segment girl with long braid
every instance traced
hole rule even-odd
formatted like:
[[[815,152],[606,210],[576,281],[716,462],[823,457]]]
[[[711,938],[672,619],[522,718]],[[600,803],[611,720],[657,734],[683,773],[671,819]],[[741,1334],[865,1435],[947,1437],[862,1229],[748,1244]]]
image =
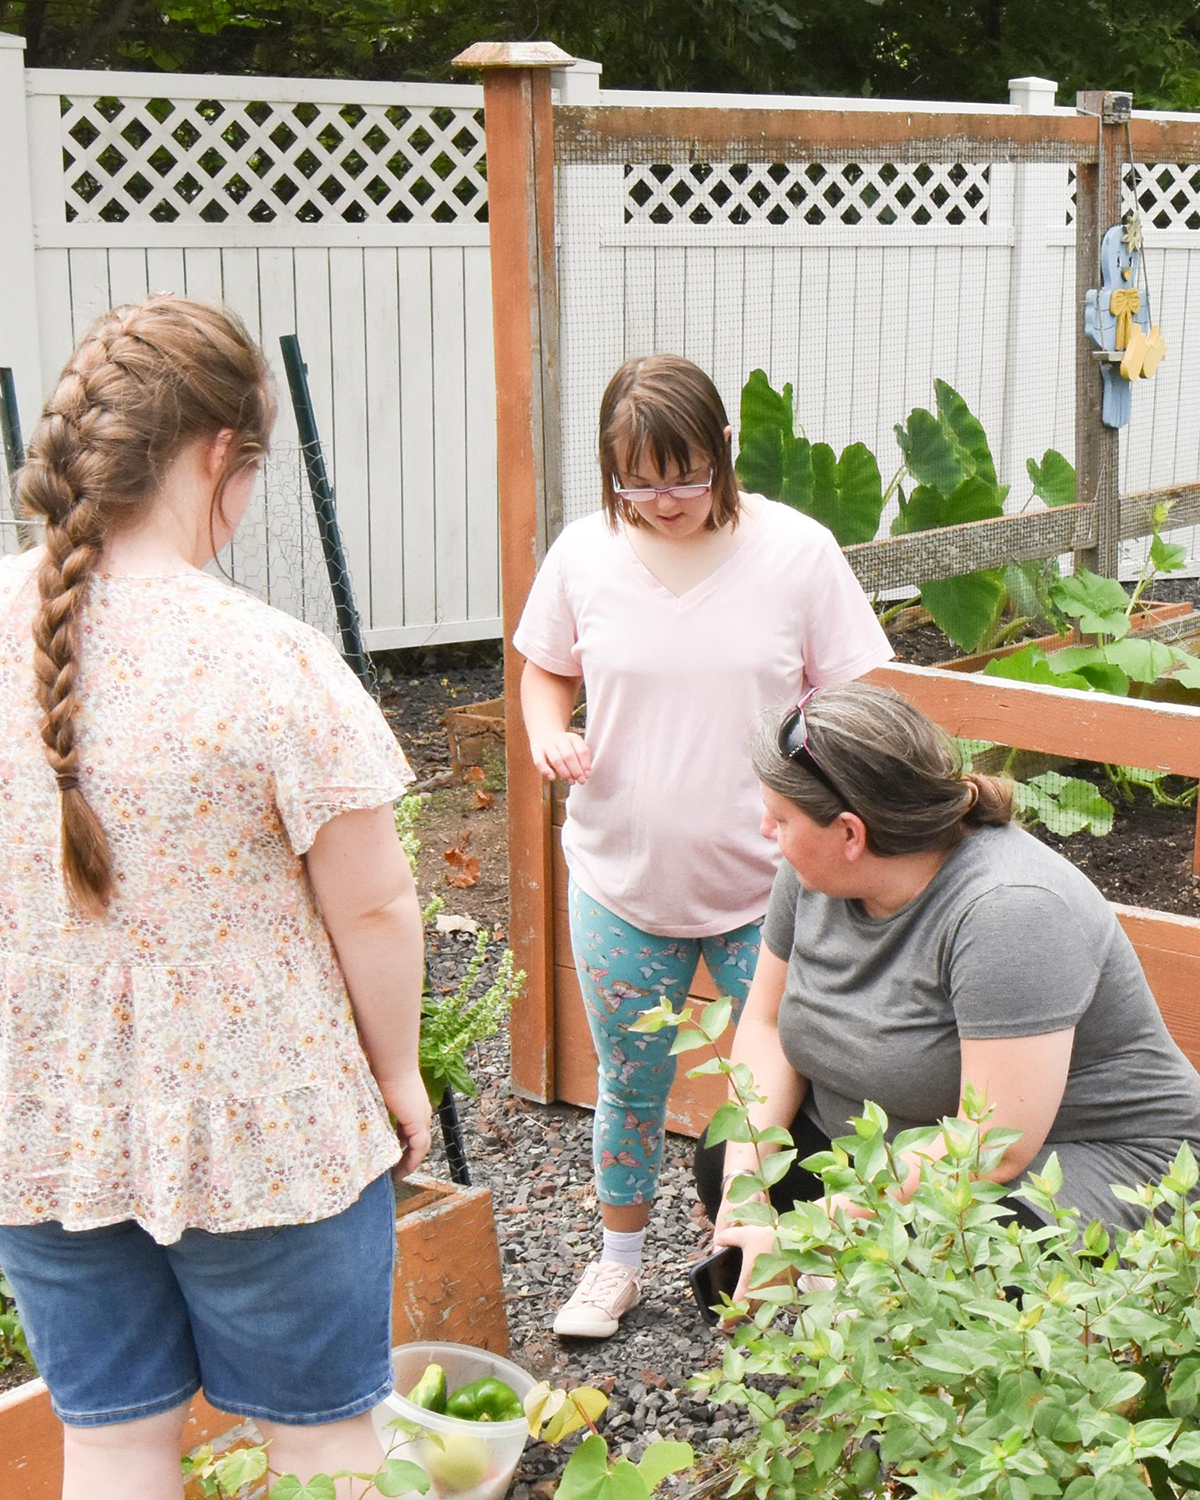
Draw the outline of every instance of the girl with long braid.
[[[374,1470],[381,1456],[368,1413],[388,1390],[395,1209],[389,1170],[410,1171],[429,1148],[429,1105],[415,1060],[421,985],[421,924],[411,876],[390,811],[411,775],[379,711],[320,634],[200,570],[228,543],[248,504],[274,419],[273,391],[262,354],[227,309],[157,296],[101,317],[75,352],[45,408],[18,483],[24,512],[45,522],[42,546],[0,561],[0,1259],[65,1433],[64,1500],[179,1500],[179,1449],[188,1400],[201,1387],[217,1408],[258,1420],[277,1471]]]

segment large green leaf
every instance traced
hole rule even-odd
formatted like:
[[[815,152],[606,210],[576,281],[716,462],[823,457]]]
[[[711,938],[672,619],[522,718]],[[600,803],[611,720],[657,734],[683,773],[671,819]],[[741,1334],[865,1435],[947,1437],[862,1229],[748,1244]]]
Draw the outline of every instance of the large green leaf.
[[[877,532],[883,507],[883,486],[877,461],[871,450],[861,443],[852,443],[844,449],[838,462],[837,481],[839,500],[839,525],[832,528],[841,546],[846,546],[873,540]]]
[[[648,1445],[637,1467],[649,1490],[653,1491],[662,1479],[668,1475],[691,1468],[695,1462],[694,1450],[689,1443],[666,1440],[655,1440]]]
[[[738,476],[745,490],[775,499],[781,499],[784,479],[784,447],[792,441],[794,425],[792,387],[787,383],[779,393],[772,388],[763,370],[755,369],[741,391],[739,450],[736,466]]]
[[[990,569],[955,578],[927,582],[921,586],[921,602],[940,630],[964,651],[973,653],[995,630],[1007,600],[1002,569]]]
[[[1080,631],[1091,634],[1108,634],[1119,640],[1128,633],[1130,626],[1127,614],[1129,597],[1117,581],[1081,569],[1075,574],[1061,579],[1051,587],[1051,597],[1065,615],[1078,619]]]
[[[593,1434],[583,1440],[571,1455],[563,1471],[556,1493],[556,1500],[598,1500],[608,1478],[608,1449],[603,1437]]]
[[[974,651],[994,632],[1008,597],[1002,569],[989,569],[954,578],[935,580],[922,584],[921,601],[941,630],[964,651]],[[948,494],[931,485],[923,484],[913,491],[893,525],[893,534],[903,534],[996,517],[1002,513],[1002,503],[995,485],[980,477],[974,476],[963,480]]]
[[[812,444],[803,433],[794,433],[793,389],[789,384],[776,393],[762,370],[754,370],[743,388],[737,471],[742,487],[797,508],[829,527],[841,546],[872,540],[876,533],[883,504],[882,485],[877,463],[869,450],[862,443],[848,445],[838,460],[833,449],[824,443]]]
[[[966,478],[948,493],[926,483],[918,486],[911,494],[893,525],[893,534],[904,534],[999,517],[1003,512],[1002,502],[995,485],[977,477]]]
[[[782,480],[779,492],[768,498],[776,498],[808,515],[813,507],[814,480],[812,446],[806,438],[800,437],[785,442],[782,454]]]
[[[938,418],[924,408],[915,408],[910,414],[907,425],[897,425],[894,430],[908,469],[920,484],[930,486],[948,495],[967,477],[950,437]]]
[[[863,444],[855,444],[845,449],[839,461],[830,445],[819,443],[801,448],[799,439],[788,456],[792,476],[791,483],[785,481],[785,493],[794,504],[830,529],[841,546],[868,541],[875,536],[883,506],[881,477],[874,457]]]
[[[1112,804],[1090,783],[1078,778],[1067,778],[1056,772],[1047,772],[1024,783],[1017,783],[1014,790],[1014,801],[1019,811],[1027,818],[1041,821],[1051,832],[1064,837],[1086,830],[1100,837],[1111,831],[1114,816]]]
[[[1032,482],[1034,492],[1050,507],[1075,503],[1077,494],[1075,469],[1065,457],[1055,449],[1045,451],[1040,465],[1032,458],[1027,459],[1027,471]]]
[[[1109,644],[1104,648],[1105,660],[1118,667],[1132,680],[1145,683],[1153,683],[1174,665],[1174,654],[1170,647],[1159,642],[1136,636],[1128,636],[1123,639]]]
[[[996,486],[997,478],[994,463],[983,427],[959,394],[944,381],[934,380],[937,408],[943,426],[949,436],[964,474],[977,476]]]
[[[1057,672],[1050,666],[1050,659],[1042,648],[1031,644],[1005,657],[992,660],[984,668],[983,675],[1017,681],[1060,687],[1070,687],[1090,691],[1093,685],[1079,673],[1068,671]]]
[[[1129,676],[1115,661],[1111,660],[1105,647],[1065,647],[1049,655],[1048,659],[1052,672],[1063,677],[1069,674],[1082,676],[1088,685],[1097,690],[1120,696],[1129,696]]]

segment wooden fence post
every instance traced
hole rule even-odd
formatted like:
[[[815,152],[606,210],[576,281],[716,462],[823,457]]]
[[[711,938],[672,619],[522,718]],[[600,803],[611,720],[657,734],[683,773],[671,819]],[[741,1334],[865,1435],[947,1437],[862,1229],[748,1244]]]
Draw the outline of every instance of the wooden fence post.
[[[1121,211],[1121,175],[1120,154],[1124,145],[1124,124],[1106,123],[1106,115],[1117,95],[1108,91],[1080,91],[1076,96],[1076,108],[1082,113],[1095,116],[1099,147],[1096,163],[1080,163],[1076,169],[1076,276],[1075,299],[1076,325],[1076,463],[1078,499],[1092,501],[1096,512],[1096,546],[1075,553],[1076,564],[1108,577],[1116,576],[1120,525],[1119,502],[1119,430],[1102,424],[1102,377],[1093,342],[1083,331],[1084,298],[1088,289],[1100,286],[1100,241],[1105,231],[1119,220]]]
[[[511,1021],[512,1084],[518,1095],[546,1102],[554,1098],[554,988],[550,791],[532,766],[519,703],[521,660],[510,644],[535,573],[560,519],[561,497],[558,385],[558,314],[554,235],[554,148],[550,69],[569,65],[572,57],[548,43],[482,43],[468,49],[453,60],[456,66],[483,69],[497,411],[497,446],[505,684],[507,815],[509,848],[510,944],[528,979]]]
[[[25,38],[0,32],[0,138],[5,143],[0,154],[0,202],[3,206],[4,228],[0,236],[0,364],[12,368],[20,413],[27,437],[40,412],[43,393],[35,263],[32,193],[26,109],[24,56]]]

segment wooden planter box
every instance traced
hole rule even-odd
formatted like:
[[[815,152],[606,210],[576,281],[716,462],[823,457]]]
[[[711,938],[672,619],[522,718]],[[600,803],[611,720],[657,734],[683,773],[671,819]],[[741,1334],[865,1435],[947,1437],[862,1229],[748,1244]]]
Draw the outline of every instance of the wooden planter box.
[[[1005,658],[1031,645],[1039,646],[1047,654],[1082,643],[1079,630],[1073,630],[1065,635],[1052,635],[1025,641],[968,656],[954,658],[938,664],[940,669],[970,673],[982,672],[989,662]],[[1151,602],[1132,619],[1130,633],[1141,633],[1192,613],[1193,607],[1189,602]]]
[[[870,680],[892,688],[924,710],[950,733],[1056,756],[1158,768],[1190,776],[1200,775],[1200,712],[1196,708],[1007,681],[950,670],[889,664],[870,673]],[[551,833],[553,994],[548,1037],[553,1065],[551,1097],[594,1108],[596,1093],[596,1064],[572,957],[567,918],[567,873],[560,847],[565,798],[555,792]],[[1200,1065],[1200,920],[1146,909],[1116,906],[1117,917],[1133,943],[1172,1036],[1194,1065]],[[684,1057],[668,1102],[668,1128],[696,1137],[725,1097],[724,1079],[713,1076],[687,1080]],[[701,963],[691,996],[701,1002],[715,998],[718,991]],[[514,1014],[513,1051],[529,1044],[533,1020]]]
[[[483,764],[490,754],[503,760],[505,745],[505,722],[504,699],[499,698],[448,710],[444,717],[453,775],[458,779],[466,766]]]
[[[426,1340],[460,1342],[508,1355],[509,1341],[499,1255],[489,1190],[479,1187],[464,1188],[418,1175],[403,1182],[397,1189],[397,1261],[393,1295],[392,1344]],[[38,1379],[0,1395],[0,1496],[5,1500],[59,1500],[62,1480],[62,1428],[52,1411],[44,1382]],[[198,1394],[192,1401],[184,1437],[183,1452],[225,1435],[241,1438],[250,1425],[214,1409]]]

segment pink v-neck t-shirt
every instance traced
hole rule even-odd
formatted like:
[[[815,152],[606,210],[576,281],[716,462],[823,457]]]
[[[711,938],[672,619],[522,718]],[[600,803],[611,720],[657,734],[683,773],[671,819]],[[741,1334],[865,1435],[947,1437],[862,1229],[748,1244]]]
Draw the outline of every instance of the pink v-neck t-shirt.
[[[795,703],[805,687],[829,685],[856,678],[892,657],[891,646],[832,534],[816,521],[780,503],[764,501],[741,546],[700,582],[677,597],[659,582],[636,555],[623,529],[613,532],[600,512],[568,525],[552,545],[531,589],[513,644],[525,658],[552,674],[584,677],[592,777],[570,791],[562,848],[572,877],[583,891],[635,926],[660,936],[699,937],[724,933],[764,915],[779,852],[759,831],[763,808],[749,753],[753,731],[763,712]]]

